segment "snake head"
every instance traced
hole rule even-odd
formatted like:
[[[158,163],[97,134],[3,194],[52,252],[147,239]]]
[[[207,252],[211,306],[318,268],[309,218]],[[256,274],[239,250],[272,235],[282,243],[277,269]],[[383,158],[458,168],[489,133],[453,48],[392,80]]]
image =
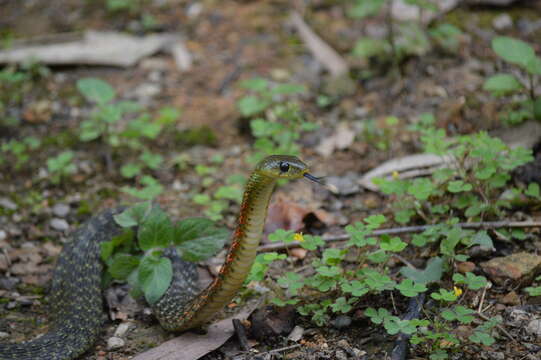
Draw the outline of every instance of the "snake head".
[[[297,179],[305,177],[313,181],[320,182],[319,179],[313,176],[308,173],[309,169],[306,164],[295,156],[285,155],[272,155],[265,158],[258,163],[256,167],[256,171],[263,175],[273,178],[280,179]]]

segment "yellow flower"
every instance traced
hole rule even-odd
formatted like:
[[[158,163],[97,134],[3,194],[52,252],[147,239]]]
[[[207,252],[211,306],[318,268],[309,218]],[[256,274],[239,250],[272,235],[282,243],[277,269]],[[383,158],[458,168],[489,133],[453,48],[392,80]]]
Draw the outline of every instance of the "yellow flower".
[[[456,297],[458,297],[463,293],[462,289],[456,286],[454,286],[454,293]]]
[[[397,171],[393,171],[392,174],[392,178],[395,180],[399,178],[399,173]]]
[[[303,242],[304,240],[303,234],[301,233],[295,233],[294,236],[294,240],[299,242]]]

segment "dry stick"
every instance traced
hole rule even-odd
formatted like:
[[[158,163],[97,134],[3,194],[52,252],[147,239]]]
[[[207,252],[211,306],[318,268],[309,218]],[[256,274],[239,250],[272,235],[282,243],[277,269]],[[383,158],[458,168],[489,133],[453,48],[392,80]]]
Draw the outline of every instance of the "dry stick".
[[[500,228],[524,228],[541,227],[541,221],[525,221],[521,222],[504,220],[505,221],[485,222],[459,223],[455,225],[465,229],[484,229],[486,230]],[[412,226],[375,230],[368,236],[396,235],[410,233],[419,233],[438,225],[422,225],[420,226]],[[266,252],[290,248],[299,247],[302,242],[296,241],[286,243],[278,243],[263,245],[258,248],[258,252]],[[336,235],[323,236],[323,240],[327,242],[331,242],[348,240],[351,236],[348,234],[340,234]]]
[[[248,342],[246,331],[242,323],[239,319],[233,319],[232,322],[240,346],[243,351],[248,351],[252,348],[251,347]]]

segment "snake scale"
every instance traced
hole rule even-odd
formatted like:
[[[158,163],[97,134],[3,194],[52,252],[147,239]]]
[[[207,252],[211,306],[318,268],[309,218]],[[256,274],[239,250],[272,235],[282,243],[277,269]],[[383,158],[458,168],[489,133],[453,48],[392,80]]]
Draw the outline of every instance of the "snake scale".
[[[296,157],[283,155],[272,155],[259,162],[247,182],[236,227],[225,263],[217,277],[207,288],[200,292],[197,283],[197,273],[195,264],[183,261],[173,251],[167,252],[173,263],[173,280],[166,292],[153,306],[153,311],[163,328],[169,331],[179,332],[202,326],[216,313],[233,298],[243,283],[253,263],[262,234],[268,206],[273,189],[278,179],[296,179],[304,177],[314,181],[319,180],[308,173],[308,166]],[[99,336],[105,318],[101,284],[103,265],[100,259],[100,243],[108,240],[122,232],[112,217],[121,209],[105,211],[91,218],[71,235],[71,239],[64,247],[59,257],[53,276],[50,298],[52,322],[47,333],[31,341],[16,344],[0,343],[0,360],[58,360],[75,359],[92,346]]]

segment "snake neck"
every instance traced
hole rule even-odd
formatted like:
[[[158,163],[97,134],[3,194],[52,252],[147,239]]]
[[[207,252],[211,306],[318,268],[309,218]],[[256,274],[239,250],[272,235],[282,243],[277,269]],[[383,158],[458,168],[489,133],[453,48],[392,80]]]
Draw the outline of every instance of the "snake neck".
[[[243,284],[253,264],[262,235],[270,198],[277,180],[254,171],[247,182],[240,210],[237,226],[233,234],[232,241],[224,264],[219,274],[215,280],[186,306],[183,316],[174,320],[170,319],[166,321],[159,319],[164,329],[172,331],[182,331],[201,326],[231,301]]]

